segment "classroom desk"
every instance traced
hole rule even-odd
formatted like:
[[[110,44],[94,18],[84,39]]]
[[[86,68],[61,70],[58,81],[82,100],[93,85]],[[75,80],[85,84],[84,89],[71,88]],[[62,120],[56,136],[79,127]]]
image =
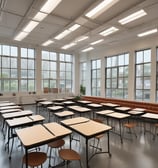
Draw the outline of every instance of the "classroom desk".
[[[6,144],[8,145],[9,160],[10,158],[11,160],[11,155],[13,147],[15,134],[14,135],[14,131],[13,133],[14,129],[21,127],[32,126],[34,124],[36,124],[40,122],[42,122],[46,119],[43,116],[39,115],[35,115],[31,116],[28,116],[16,118],[11,119],[7,120],[6,119],[6,123],[8,127],[8,140]],[[11,149],[9,153],[9,147],[10,139],[13,138],[12,143]]]
[[[17,104],[10,102],[2,102],[4,103],[0,103],[0,108],[3,107],[8,106],[12,106]]]
[[[39,102],[47,101],[47,99],[45,98],[37,98],[36,100],[35,98],[36,111],[36,113],[39,112],[38,106]]]
[[[102,152],[104,153],[108,153],[110,157],[111,155],[110,151],[109,138],[109,132],[111,129],[111,127],[107,125],[100,123],[94,121],[84,117],[75,117],[77,118],[68,119],[61,121],[62,124],[67,127],[81,135],[86,139],[86,168],[88,168],[89,167],[88,162],[93,156],[92,155],[89,159],[88,152],[88,140],[98,135],[105,133],[107,133],[108,143],[108,148],[107,152]]]
[[[130,110],[132,111],[128,111],[128,114],[135,116],[141,115],[144,114],[144,111]]]
[[[91,112],[91,109],[85,107],[79,106],[70,106],[66,107],[70,110],[71,110],[76,113],[79,113],[80,116],[83,114],[90,112]]]
[[[93,102],[89,101],[83,100],[78,100],[77,103],[81,106],[82,106],[86,107],[88,103],[89,104]]]
[[[127,112],[132,109],[129,107],[116,107],[115,110],[119,112]]]
[[[146,123],[149,123],[150,124],[150,128],[149,132],[153,134],[153,139],[154,139],[156,135],[152,132],[151,127],[151,125],[157,123],[158,121],[158,114],[148,113],[144,113],[146,114],[141,115],[142,120],[143,118],[144,126],[144,133],[149,130],[146,129]]]
[[[13,105],[12,106],[8,106],[0,107],[0,111],[10,109],[16,109],[14,108],[18,109],[16,108],[22,109],[22,107],[21,106]]]
[[[103,107],[104,106],[100,104],[90,103],[91,104],[87,104],[87,107],[91,108],[93,113],[93,119],[95,116],[95,112],[102,109]]]
[[[46,123],[48,124],[41,125],[37,125],[30,127],[17,130],[16,131],[17,135],[22,143],[25,149],[26,159],[26,168],[28,168],[28,150],[35,147],[39,147],[39,146],[47,144],[54,141],[58,139],[60,139],[66,136],[71,134],[72,132],[72,131],[66,128],[59,124],[55,123]]]
[[[54,113],[55,117],[58,119],[59,119],[59,122],[62,118],[63,119],[67,117],[71,117],[71,119],[74,114],[73,112],[69,111],[64,111],[60,112]],[[58,121],[58,120],[57,120],[57,121]]]
[[[66,99],[60,98],[58,99],[53,99],[53,102],[57,102],[60,103],[64,101],[66,101]]]
[[[64,109],[64,107],[60,106],[52,106],[47,108],[48,110],[49,115],[48,118],[49,123],[50,121],[50,113],[52,112],[53,113],[58,112]]]
[[[72,101],[64,101],[63,103],[66,107],[69,106],[74,105],[76,103]]]
[[[6,120],[9,119],[17,118],[27,116],[29,116],[33,114],[33,112],[29,110],[26,110],[18,112],[8,113],[2,114],[2,118],[3,122],[2,127],[2,131],[3,131],[5,123]]]
[[[47,112],[47,107],[54,105],[53,104],[53,102],[51,101],[41,101],[43,102],[39,102],[39,114],[41,110],[42,112],[42,108],[44,111],[44,108]]]
[[[96,112],[96,114],[104,117],[107,115],[105,114],[114,113],[114,111],[112,110],[103,110],[101,111]]]
[[[120,106],[121,105],[110,103],[99,103],[104,106],[103,107],[107,108],[105,109],[113,110],[115,108]]]
[[[106,114],[107,120],[107,124],[109,124],[109,119],[113,119],[118,121],[119,123],[119,131],[120,129],[119,133],[120,139],[122,144],[123,142],[122,132],[121,125],[122,121],[130,117],[130,115],[128,114],[121,113],[115,112],[114,113],[110,113]]]
[[[1,109],[0,114],[9,113],[22,111],[23,110],[19,109],[14,108],[16,109],[12,109],[2,110]]]

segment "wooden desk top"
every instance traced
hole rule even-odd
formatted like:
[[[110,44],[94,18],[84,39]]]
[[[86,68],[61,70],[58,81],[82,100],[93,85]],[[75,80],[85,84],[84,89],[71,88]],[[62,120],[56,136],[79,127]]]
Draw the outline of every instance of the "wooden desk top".
[[[15,105],[17,105],[15,103],[11,103],[7,102],[9,103],[3,102],[5,103],[0,103],[0,107],[10,106]]]
[[[47,101],[47,99],[45,98],[39,98],[34,101],[37,103],[44,101]]]
[[[90,104],[92,102],[90,101],[80,100],[76,102],[78,102],[84,104]]]
[[[130,110],[132,111],[128,111],[128,114],[135,115],[139,115],[145,113],[142,111]]]
[[[141,108],[135,108],[132,110],[137,111],[145,111],[147,109]]]
[[[54,135],[57,136],[64,136],[68,135],[72,133],[72,131],[57,123],[53,122],[51,123],[47,123],[43,125]]]
[[[24,116],[31,115],[34,113],[32,111],[27,110],[18,112],[8,113],[2,114],[2,116],[4,119],[15,118],[16,118]]]
[[[67,105],[74,104],[76,103],[72,101],[64,101],[63,103]]]
[[[50,105],[54,103],[50,101],[42,101],[38,103],[44,106]]]
[[[100,103],[101,105],[111,107],[117,107],[121,105],[110,103]]]
[[[110,113],[114,113],[114,111],[112,110],[104,110],[96,112],[96,114],[105,115]]]
[[[90,119],[83,117],[75,117],[75,118],[63,120],[61,122],[62,124],[67,125],[67,126],[76,124],[81,123],[88,122]]]
[[[13,106],[8,106],[0,107],[0,111],[1,110],[13,109],[17,108],[15,109],[19,108],[20,110],[21,106],[17,106],[16,104],[16,106],[12,105]]]
[[[158,119],[158,114],[148,113],[144,114],[140,116],[144,118],[154,119]]]
[[[74,125],[69,126],[81,134],[86,137],[90,137],[96,135],[96,134],[100,134],[109,130],[113,128],[112,127],[104,124],[103,123],[99,123],[92,120],[90,120],[87,122]]]
[[[48,107],[49,110],[54,111],[59,110],[65,108],[61,106],[51,106],[53,107]]]
[[[120,113],[116,112],[112,113],[106,114],[107,116],[118,119],[122,119],[126,118],[130,116],[129,114]]]
[[[16,131],[17,134],[19,138],[24,146],[30,148],[28,147],[32,147],[41,143],[43,143],[55,138],[56,138],[56,136],[49,132],[46,128],[39,124],[40,125],[37,125],[30,127],[25,128],[17,130]]]
[[[55,113],[53,114],[59,117],[62,117],[74,115],[74,113],[70,111],[64,111],[62,112]]]
[[[103,106],[100,104],[91,103],[86,105],[89,106],[93,108],[98,108]]]
[[[130,110],[132,108],[126,107],[117,107],[115,108],[116,110],[125,111]]]
[[[68,106],[68,108],[74,110],[78,112],[87,112],[92,111],[90,109],[85,107],[79,106]]]
[[[20,109],[8,109],[6,110],[2,110],[1,109],[0,114],[9,113],[23,111]]]

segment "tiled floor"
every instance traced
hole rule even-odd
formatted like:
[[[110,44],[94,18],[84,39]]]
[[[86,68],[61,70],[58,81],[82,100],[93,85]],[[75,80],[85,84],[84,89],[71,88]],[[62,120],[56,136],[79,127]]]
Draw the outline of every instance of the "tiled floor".
[[[119,136],[115,134],[111,133],[110,134],[110,145],[112,157],[111,158],[106,154],[100,154],[96,155],[90,160],[89,165],[92,168],[157,168],[158,166],[158,136],[153,142],[153,138],[151,134],[149,133],[144,134],[139,128],[137,132],[138,137],[136,139],[133,135],[132,140],[129,134],[125,134],[126,137],[129,137],[129,139],[125,139],[123,140],[123,144],[121,144]],[[21,159],[24,153],[21,147],[18,146],[19,144],[18,140],[16,140],[16,144],[13,151],[12,155],[12,159],[9,161],[8,157],[8,153],[5,150],[4,145],[5,147],[5,142],[1,132],[0,133],[0,168],[21,168],[22,164]],[[85,142],[84,138],[81,137],[80,142],[73,141],[72,148],[79,152],[81,155],[82,160],[83,168],[85,167]],[[77,168],[79,167],[79,163],[74,161],[69,164],[69,168]],[[105,149],[106,151],[106,142],[107,140],[105,135],[105,137],[101,143],[104,151]],[[25,109],[30,109],[34,111],[35,111],[35,107],[33,106],[25,106]],[[45,145],[40,149],[46,152],[47,150],[47,146]],[[47,162],[44,164],[44,168],[48,168],[48,159]],[[69,141],[65,138],[66,144],[65,148],[67,146]],[[60,160],[56,160],[56,163],[62,161]],[[90,153],[92,153],[92,148],[90,148]],[[60,166],[63,167],[65,166]]]

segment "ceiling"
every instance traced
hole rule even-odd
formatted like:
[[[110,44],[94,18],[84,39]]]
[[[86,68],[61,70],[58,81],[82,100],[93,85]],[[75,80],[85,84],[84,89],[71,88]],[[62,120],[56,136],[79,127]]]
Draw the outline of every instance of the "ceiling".
[[[37,46],[41,46],[41,44],[49,39],[53,39],[54,43],[48,46],[55,49],[61,49],[61,47],[74,41],[79,37],[84,35],[89,36],[89,38],[66,50],[72,52],[77,51],[79,52],[83,49],[90,46],[90,43],[100,39],[105,39],[102,43],[95,45],[94,48],[96,48],[100,45],[113,45],[120,42],[125,41],[133,40],[138,38],[137,34],[149,29],[158,28],[158,0],[120,0],[114,5],[106,11],[94,19],[87,18],[85,15],[87,12],[102,0],[62,0],[60,4],[42,21],[40,23],[30,34],[19,43],[30,44]],[[21,31],[24,27],[35,15],[46,0],[0,0],[0,39],[6,39],[13,43],[15,35]],[[122,25],[117,21],[124,17],[143,8],[147,13],[147,15],[132,22],[124,25]],[[64,38],[60,40],[55,40],[54,37],[77,22],[82,26]],[[99,33],[105,29],[112,26],[116,27],[120,30],[115,33],[105,37],[101,36]]]

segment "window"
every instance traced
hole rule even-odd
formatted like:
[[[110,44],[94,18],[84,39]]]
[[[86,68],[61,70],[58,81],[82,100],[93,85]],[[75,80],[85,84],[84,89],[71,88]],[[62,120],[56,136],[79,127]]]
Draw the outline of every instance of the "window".
[[[105,92],[106,97],[124,98],[128,98],[128,70],[129,58],[129,54],[127,53],[123,54],[122,54],[114,56],[108,57],[106,58],[105,79],[105,88],[106,94]]]
[[[101,93],[101,60],[92,60],[91,63],[91,95],[94,96],[99,96],[101,95],[100,91]]]
[[[3,92],[17,92],[18,90],[18,48],[14,46],[4,45],[0,45],[0,90]]]
[[[84,62],[80,64],[80,71],[81,69],[80,76],[80,84],[85,87],[86,85],[86,74],[87,68],[87,64],[88,63]]]
[[[150,99],[151,80],[150,75],[151,77],[151,51],[150,49],[146,49],[148,50],[136,51],[136,64],[135,85],[135,99],[140,101],[142,100],[149,101]]]
[[[60,73],[59,89],[60,88],[62,92],[72,92],[72,84],[73,86],[72,77],[72,64],[73,62],[72,55],[60,53],[59,56]]]
[[[26,48],[21,48],[21,76],[20,84],[21,88],[20,90],[23,91],[35,91],[35,51],[34,49]]]
[[[57,53],[53,52],[46,51],[42,51],[42,88],[49,88],[49,89],[53,88],[57,88]]]

